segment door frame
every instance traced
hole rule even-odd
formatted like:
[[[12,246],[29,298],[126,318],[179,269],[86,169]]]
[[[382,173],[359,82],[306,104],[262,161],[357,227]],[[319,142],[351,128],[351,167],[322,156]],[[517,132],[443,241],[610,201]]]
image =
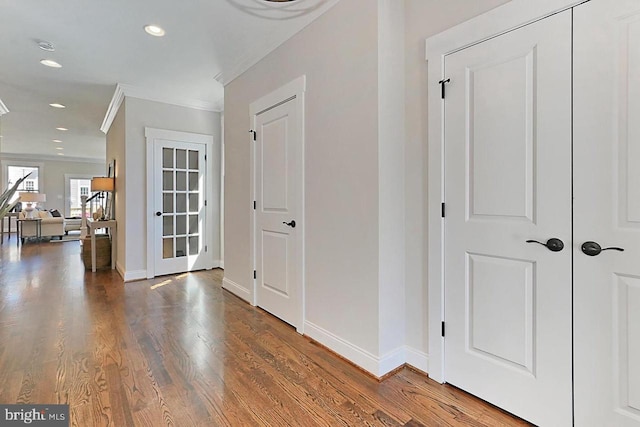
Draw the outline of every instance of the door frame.
[[[147,263],[146,276],[149,280],[155,276],[155,229],[154,222],[156,217],[154,211],[154,195],[156,191],[161,191],[161,182],[155,182],[155,149],[160,140],[168,140],[182,142],[202,144],[205,146],[205,200],[210,201],[205,208],[205,223],[204,246],[212,247],[215,233],[219,233],[214,226],[213,200],[214,196],[213,179],[213,168],[214,158],[213,154],[214,144],[213,136],[209,135],[184,132],[145,127],[146,149],[146,170],[147,174],[146,197]],[[213,250],[205,252],[205,269],[211,269],[219,267],[213,257]]]
[[[439,80],[445,79],[445,56],[555,14],[574,7],[590,0],[512,0],[512,1],[431,37],[426,40],[426,59],[428,63],[428,207],[427,215],[428,227],[427,245],[428,318],[429,377],[443,384],[446,380],[445,371],[444,337],[442,335],[442,323],[445,319],[444,314],[445,279],[444,274],[444,221],[441,204],[445,203],[444,158],[444,101],[441,97]]]
[[[256,240],[257,233],[256,226],[256,211],[253,204],[256,199],[256,148],[253,131],[256,129],[257,117],[260,113],[290,100],[296,103],[296,107],[298,111],[297,124],[301,138],[300,157],[300,169],[302,177],[300,188],[302,193],[297,207],[300,218],[296,236],[297,257],[297,282],[299,286],[296,293],[296,299],[299,307],[296,326],[297,333],[304,334],[305,302],[305,250],[304,246],[305,226],[304,198],[305,192],[305,170],[304,166],[305,152],[305,105],[306,75],[302,75],[268,94],[263,96],[250,104],[249,111],[249,129],[248,140],[251,145],[250,156],[250,199],[248,203],[251,214],[250,241],[251,265],[253,272],[257,267]],[[250,288],[249,301],[253,306],[257,306],[257,280],[253,278],[253,284]]]

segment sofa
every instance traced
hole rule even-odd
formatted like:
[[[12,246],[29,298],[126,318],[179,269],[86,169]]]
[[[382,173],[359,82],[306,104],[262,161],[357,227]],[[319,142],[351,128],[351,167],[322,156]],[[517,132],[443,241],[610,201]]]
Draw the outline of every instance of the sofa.
[[[52,237],[56,236],[62,239],[65,232],[65,220],[61,217],[55,217],[48,211],[33,211],[33,216],[41,219],[41,232],[40,237]],[[21,221],[21,236],[23,243],[25,238],[32,237],[37,237],[37,223],[28,221]],[[18,220],[25,220],[25,211],[21,211],[19,214]]]

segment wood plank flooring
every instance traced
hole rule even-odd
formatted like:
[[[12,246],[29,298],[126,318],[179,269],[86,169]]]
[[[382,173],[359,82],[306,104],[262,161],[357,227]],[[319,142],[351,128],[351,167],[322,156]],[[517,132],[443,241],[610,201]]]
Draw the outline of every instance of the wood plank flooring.
[[[333,354],[296,333],[294,329],[221,289],[222,270],[193,273],[124,284],[115,271],[86,272],[81,262],[79,242],[30,243],[18,248],[13,239],[0,246],[0,403],[69,403],[72,425],[77,426],[385,426],[510,426],[527,424],[453,387],[440,385],[406,368],[380,383]]]

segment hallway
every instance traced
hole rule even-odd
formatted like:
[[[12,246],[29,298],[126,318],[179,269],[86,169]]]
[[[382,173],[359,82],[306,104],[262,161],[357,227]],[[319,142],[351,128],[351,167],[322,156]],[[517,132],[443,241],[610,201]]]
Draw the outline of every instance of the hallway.
[[[527,425],[519,420],[452,387],[440,385],[406,368],[381,383],[300,335],[280,321],[221,289],[222,269],[123,284],[115,269],[86,274],[81,261],[79,242],[49,243],[30,243],[17,248],[13,239],[0,248],[0,403],[70,403],[71,425],[86,426],[298,425],[489,426]]]

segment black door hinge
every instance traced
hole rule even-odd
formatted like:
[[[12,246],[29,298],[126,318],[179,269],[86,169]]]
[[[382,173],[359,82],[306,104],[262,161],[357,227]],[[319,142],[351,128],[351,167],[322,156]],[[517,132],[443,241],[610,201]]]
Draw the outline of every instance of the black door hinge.
[[[205,208],[207,205],[207,200],[205,200],[204,202]]]
[[[208,246],[205,246],[205,252],[208,252]]]
[[[255,269],[253,273],[254,279],[257,279],[257,272]]]
[[[253,201],[253,209],[256,210],[257,206],[257,205],[256,201]]]
[[[438,82],[441,86],[441,98],[444,99],[445,99],[445,85],[446,83],[450,83],[450,79],[448,78],[449,79],[444,79]]]
[[[253,134],[253,141],[256,141],[257,139],[257,132],[253,130],[248,131]]]
[[[442,321],[441,326],[441,336],[444,337],[445,337],[445,323],[446,322]]]
[[[441,217],[444,218],[445,218],[445,205],[444,201],[441,205]]]
[[[207,161],[207,155],[205,155],[204,158],[205,161]]]

